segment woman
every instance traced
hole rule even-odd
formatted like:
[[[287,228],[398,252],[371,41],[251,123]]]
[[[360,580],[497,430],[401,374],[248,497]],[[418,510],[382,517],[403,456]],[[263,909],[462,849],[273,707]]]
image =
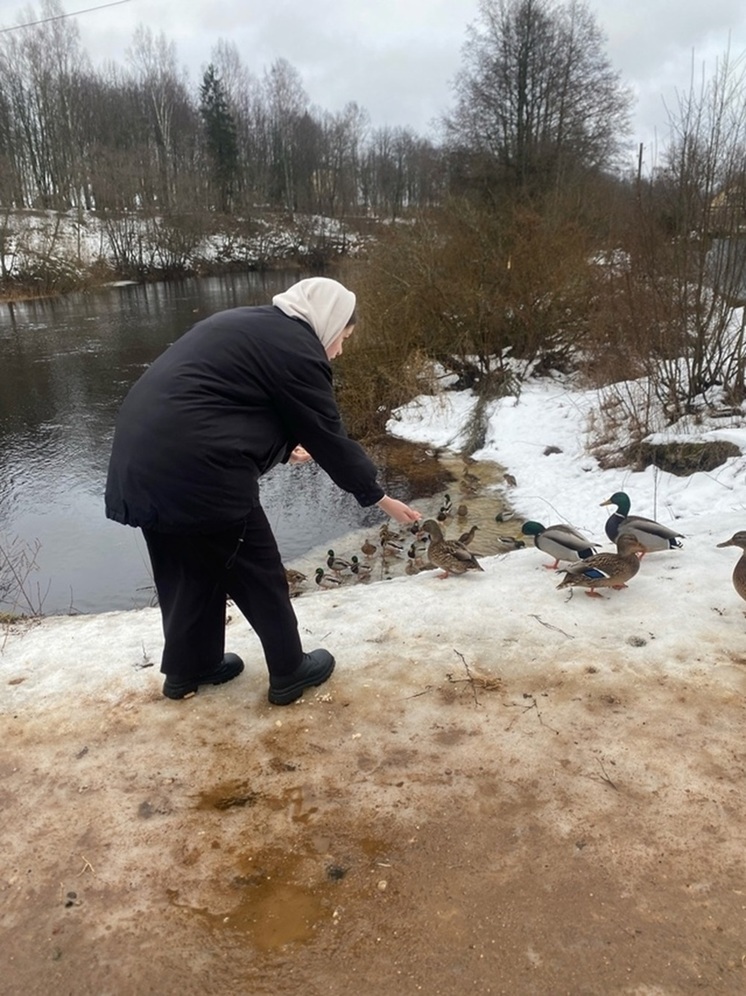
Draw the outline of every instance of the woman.
[[[360,445],[346,435],[334,397],[330,360],[340,355],[355,326],[355,294],[328,277],[302,280],[274,298],[271,306],[230,308],[198,323],[157,358],[129,391],[117,418],[106,486],[106,517],[142,529],[150,557],[162,617],[165,641],[161,666],[164,695],[177,700],[195,693],[200,685],[225,683],[242,672],[244,664],[236,654],[224,654],[226,597],[231,597],[261,640],[269,673],[269,702],[286,705],[329,678],[336,662],[325,648],[304,653],[277,544],[259,501],[259,478],[279,462],[316,460],[340,488],[354,495],[361,506],[376,505],[401,524],[418,521],[420,513],[385,494],[378,483],[376,468]]]

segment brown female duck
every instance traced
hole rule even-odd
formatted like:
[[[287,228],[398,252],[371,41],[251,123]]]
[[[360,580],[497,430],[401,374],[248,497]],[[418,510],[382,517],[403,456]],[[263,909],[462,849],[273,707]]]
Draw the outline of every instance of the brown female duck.
[[[737,531],[729,540],[717,544],[718,547],[726,547],[733,546],[738,547],[743,551],[733,570],[732,577],[733,586],[738,594],[742,599],[746,600],[746,530]]]
[[[566,576],[556,588],[560,589],[575,586],[585,588],[587,596],[602,597],[595,589],[603,587],[618,589],[627,587],[626,582],[636,575],[639,569],[640,561],[639,554],[645,551],[644,547],[634,535],[623,533],[617,538],[617,553],[600,553],[560,569]]]
[[[484,571],[474,556],[461,541],[444,539],[439,523],[432,519],[427,519],[420,527],[420,533],[429,533],[430,541],[427,550],[427,555],[431,563],[443,571],[439,578],[445,578],[452,574],[462,574],[470,570]]]

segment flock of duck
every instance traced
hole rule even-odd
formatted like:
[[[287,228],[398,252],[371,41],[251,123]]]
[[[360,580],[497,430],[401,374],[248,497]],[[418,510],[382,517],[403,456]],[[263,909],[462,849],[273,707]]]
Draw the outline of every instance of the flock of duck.
[[[563,523],[546,526],[534,520],[523,522],[521,535],[532,538],[535,547],[554,559],[545,567],[565,574],[557,589],[580,587],[591,597],[601,597],[598,588],[622,589],[638,573],[642,559],[649,553],[682,548],[682,534],[654,520],[630,514],[631,504],[629,495],[618,491],[600,505],[616,507],[605,523],[605,534],[616,547],[616,552],[599,552],[599,544],[593,542],[572,526]],[[440,578],[483,570],[475,553],[468,548],[479,528],[475,525],[455,539],[446,538],[443,524],[452,517],[464,519],[468,510],[464,504],[454,508],[447,493],[436,517],[413,524],[409,532],[395,532],[386,523],[380,528],[378,545],[366,539],[361,548],[365,561],[353,556],[348,560],[336,556],[333,548],[328,551],[326,566],[316,569],[314,580],[319,587],[331,587],[341,585],[345,576],[358,580],[370,578],[372,557],[407,556],[406,572],[414,574],[424,569],[440,568]],[[746,530],[736,533],[717,547],[738,547],[743,551],[732,573],[733,586],[740,597],[746,600]],[[296,571],[286,570],[291,593],[296,593],[306,576]],[[524,546],[524,541],[512,536],[501,536],[500,541],[509,549]],[[499,514],[495,520],[504,521]]]
[[[630,514],[631,504],[629,496],[623,492],[616,492],[600,506],[616,506],[605,523],[605,532],[609,540],[615,544],[616,552],[597,552],[598,544],[593,543],[572,526],[561,524],[546,527],[535,521],[524,522],[521,533],[533,537],[535,546],[553,558],[553,563],[544,566],[561,571],[566,575],[557,588],[582,587],[589,596],[600,597],[597,588],[622,589],[638,573],[643,557],[648,553],[682,548],[682,534],[654,520]],[[729,539],[716,545],[720,547],[736,546],[743,551],[732,573],[733,586],[740,597],[746,600],[746,531],[738,531]],[[567,562],[569,566],[559,567],[561,561]]]

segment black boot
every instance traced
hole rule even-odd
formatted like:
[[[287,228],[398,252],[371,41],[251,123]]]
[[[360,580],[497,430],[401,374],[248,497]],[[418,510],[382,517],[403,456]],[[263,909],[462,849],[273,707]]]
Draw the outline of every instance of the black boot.
[[[244,669],[244,663],[238,655],[231,653],[226,653],[223,658],[221,664],[213,671],[196,676],[192,678],[180,679],[178,675],[166,676],[163,687],[163,695],[172,699],[181,699],[197,692],[199,685],[211,684],[216,685],[230,681],[241,673]]]
[[[326,649],[317,649],[309,653],[304,654],[300,665],[290,674],[281,678],[274,679],[270,678],[270,685],[268,695],[269,702],[276,705],[287,705],[301,697],[307,688],[323,684],[331,675],[335,666],[335,659]]]

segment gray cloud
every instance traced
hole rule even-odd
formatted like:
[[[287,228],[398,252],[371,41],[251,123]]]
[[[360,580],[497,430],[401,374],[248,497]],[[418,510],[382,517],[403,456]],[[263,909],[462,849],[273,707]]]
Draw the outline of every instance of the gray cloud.
[[[217,4],[203,0],[162,0],[157,4],[136,0],[127,4],[77,17],[83,43],[95,63],[108,58],[122,63],[136,25],[142,23],[176,43],[179,62],[185,64],[195,85],[215,43],[221,38],[235,42],[247,67],[258,76],[277,58],[285,58],[299,71],[313,104],[333,112],[353,100],[369,112],[373,125],[410,126],[422,134],[452,103],[451,83],[460,65],[467,24],[478,17],[478,0],[368,0],[356,3],[340,0],[254,0],[233,4]],[[666,131],[666,105],[675,106],[675,90],[688,91],[693,61],[699,75],[703,62],[709,75],[730,43],[734,57],[746,51],[746,4],[739,0],[594,0],[589,5],[606,37],[606,52],[625,82],[633,87],[638,103],[634,118],[634,141],[648,141]],[[24,20],[20,10],[6,24]]]

